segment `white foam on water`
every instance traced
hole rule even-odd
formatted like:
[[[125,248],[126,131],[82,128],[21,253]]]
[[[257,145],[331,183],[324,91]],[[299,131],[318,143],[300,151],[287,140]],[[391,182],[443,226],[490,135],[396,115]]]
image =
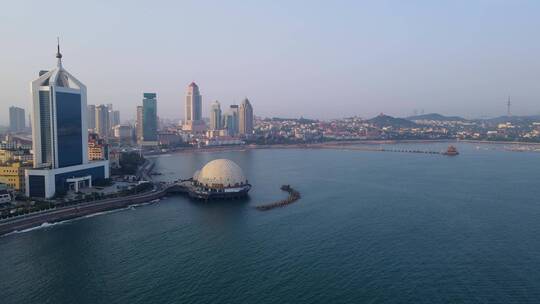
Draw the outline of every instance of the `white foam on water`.
[[[112,213],[129,210],[134,210],[138,207],[149,205],[156,203],[160,201],[160,199],[156,199],[149,202],[142,203],[129,205],[129,206],[122,208],[99,212],[94,213],[79,217],[62,221],[51,223],[46,222],[41,224],[41,225],[21,230],[16,230],[12,232],[5,234],[0,237],[16,234],[24,233],[42,229],[47,228],[53,227],[59,225],[93,217]]]

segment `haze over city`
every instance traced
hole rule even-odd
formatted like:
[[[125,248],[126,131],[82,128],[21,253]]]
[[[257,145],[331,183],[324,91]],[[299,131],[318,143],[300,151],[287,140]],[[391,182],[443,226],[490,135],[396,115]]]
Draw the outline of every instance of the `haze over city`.
[[[135,104],[140,102],[142,91],[157,92],[159,103],[158,113],[162,118],[183,119],[183,98],[187,84],[194,80],[200,85],[206,117],[211,102],[217,100],[226,105],[239,102],[246,96],[256,103],[258,116],[333,118],[355,115],[371,117],[381,112],[396,116],[411,116],[415,110],[470,117],[504,115],[507,96],[512,96],[514,113],[521,115],[538,114],[540,110],[539,69],[540,40],[536,36],[540,23],[538,1],[456,1],[443,3],[427,1],[375,1],[371,2],[281,1],[269,3],[233,1],[221,2],[188,1],[164,2],[92,1],[88,2],[50,1],[45,5],[38,1],[10,1],[3,4],[0,21],[3,48],[0,63],[4,72],[0,76],[2,106],[15,105],[30,109],[29,83],[41,69],[48,69],[54,62],[56,36],[60,36],[66,67],[77,72],[88,86],[88,103],[114,103],[127,119],[135,117]],[[0,119],[5,125],[8,116],[3,108]],[[58,7],[62,8],[62,16],[57,16]]]

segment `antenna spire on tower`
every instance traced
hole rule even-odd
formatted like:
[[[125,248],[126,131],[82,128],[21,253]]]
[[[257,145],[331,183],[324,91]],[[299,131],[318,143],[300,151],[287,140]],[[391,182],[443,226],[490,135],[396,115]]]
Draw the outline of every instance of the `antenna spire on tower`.
[[[61,63],[62,54],[60,52],[60,48],[59,37],[57,37],[57,52],[56,57],[58,60],[57,66],[60,68],[62,67],[62,61]]]
[[[57,37],[57,51],[56,58],[60,59],[61,57],[62,59],[62,56],[60,52],[59,39],[59,37]]]

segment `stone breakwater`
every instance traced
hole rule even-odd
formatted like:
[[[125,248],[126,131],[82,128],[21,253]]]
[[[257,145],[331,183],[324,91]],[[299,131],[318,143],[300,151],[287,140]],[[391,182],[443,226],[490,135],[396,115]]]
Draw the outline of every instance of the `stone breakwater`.
[[[282,200],[267,204],[263,205],[257,206],[255,208],[261,211],[267,211],[276,208],[280,207],[284,207],[295,202],[301,198],[301,194],[296,190],[294,189],[289,185],[283,185],[282,187],[281,185],[281,190],[288,192],[289,194],[287,198]]]

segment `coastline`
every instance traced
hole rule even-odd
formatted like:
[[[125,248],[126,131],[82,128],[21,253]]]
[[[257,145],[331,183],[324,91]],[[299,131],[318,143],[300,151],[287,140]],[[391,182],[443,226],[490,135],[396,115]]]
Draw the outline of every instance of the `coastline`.
[[[84,203],[76,205],[63,207],[46,212],[28,215],[0,222],[0,236],[17,231],[20,231],[39,226],[46,223],[50,224],[63,221],[86,216],[93,214],[127,207],[133,205],[144,203],[161,198],[167,194],[167,188],[160,190],[153,190],[146,193],[118,198],[108,199],[101,201]]]
[[[10,233],[40,226],[46,223],[50,224],[63,221],[82,217],[101,212],[124,208],[133,205],[145,203],[164,197],[168,193],[167,189],[155,189],[149,192],[123,197],[90,202],[61,208],[48,211],[0,221],[0,236]],[[330,141],[321,143],[299,144],[252,145],[210,147],[202,148],[188,148],[163,152],[153,153],[147,156],[147,158],[153,158],[168,154],[189,153],[200,153],[242,151],[256,149],[345,149],[351,146],[358,145],[381,145],[407,143],[450,143],[461,142],[475,144],[515,145],[540,146],[540,143],[502,142],[467,140],[358,140],[347,141]],[[154,161],[147,161],[140,169],[139,174],[144,175],[151,179],[150,173],[154,166]],[[376,149],[367,148],[358,150],[362,151],[380,151]]]
[[[500,145],[515,145],[540,146],[540,143],[505,141],[466,140],[448,139],[426,140],[424,139],[420,140],[408,139],[406,140],[358,140],[336,141],[331,141],[319,143],[304,143],[282,144],[260,145],[253,144],[210,147],[198,148],[186,148],[174,150],[170,150],[165,152],[157,152],[147,155],[151,157],[156,157],[162,155],[184,153],[196,153],[219,152],[226,152],[243,151],[255,149],[338,149],[342,146],[345,147],[355,145],[379,145],[402,144],[418,144],[441,143],[462,143]]]

